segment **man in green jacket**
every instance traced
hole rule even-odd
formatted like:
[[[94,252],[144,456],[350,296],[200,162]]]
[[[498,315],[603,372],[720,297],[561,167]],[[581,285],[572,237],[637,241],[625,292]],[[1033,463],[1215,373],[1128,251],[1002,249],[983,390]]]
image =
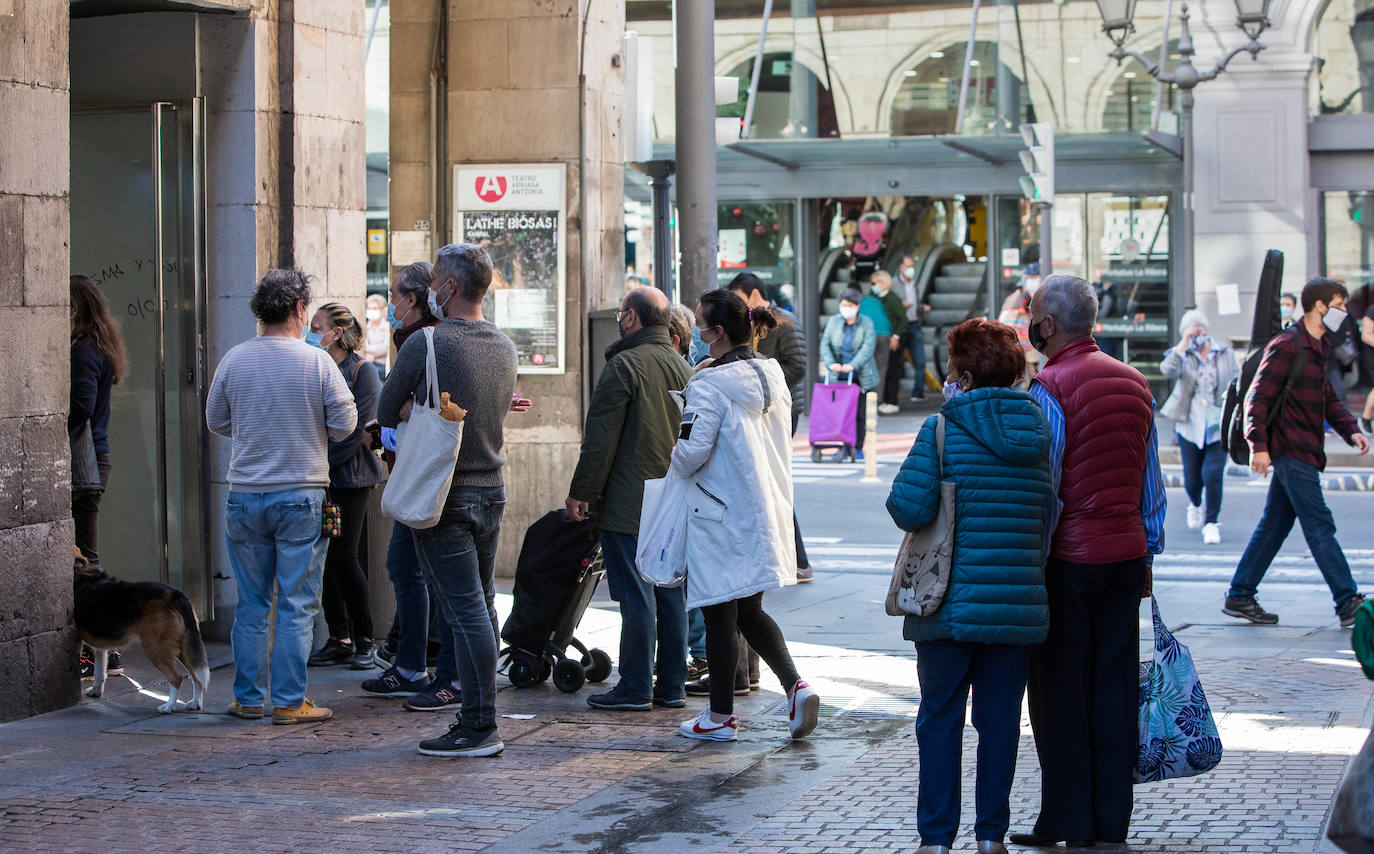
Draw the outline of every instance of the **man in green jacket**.
[[[687,627],[685,585],[669,588],[655,587],[640,577],[635,563],[644,481],[666,475],[682,412],[670,393],[685,388],[691,369],[672,347],[668,329],[670,310],[665,294],[651,287],[632,290],[622,303],[617,319],[621,338],[606,350],[606,364],[591,398],[580,456],[565,503],[570,517],[580,520],[591,516],[598,525],[610,594],[620,605],[622,621],[618,683],[612,691],[587,697],[592,708],[625,711],[649,711],[655,703],[671,708],[685,707]],[[653,685],[656,640],[658,687]]]

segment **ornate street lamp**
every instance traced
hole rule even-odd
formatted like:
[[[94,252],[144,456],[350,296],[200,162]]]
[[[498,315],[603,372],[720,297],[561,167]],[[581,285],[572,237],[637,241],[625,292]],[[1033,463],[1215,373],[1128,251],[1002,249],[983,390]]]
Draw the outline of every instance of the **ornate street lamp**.
[[[1124,41],[1134,30],[1135,0],[1096,0],[1103,22],[1102,29],[1116,46],[1109,56],[1120,64],[1129,56],[1144,66],[1150,76],[1164,83],[1176,85],[1181,92],[1184,182],[1182,209],[1184,242],[1182,258],[1184,306],[1195,304],[1193,234],[1194,182],[1193,169],[1193,89],[1201,82],[1214,79],[1241,53],[1249,53],[1255,60],[1264,47],[1257,39],[1270,24],[1268,14],[1271,0],[1235,0],[1237,14],[1236,25],[1249,38],[1247,43],[1231,51],[1210,69],[1200,70],[1193,65],[1194,48],[1189,29],[1189,14],[1186,2],[1180,7],[1181,32],[1177,50],[1182,62],[1174,71],[1168,72],[1146,57],[1124,49]]]

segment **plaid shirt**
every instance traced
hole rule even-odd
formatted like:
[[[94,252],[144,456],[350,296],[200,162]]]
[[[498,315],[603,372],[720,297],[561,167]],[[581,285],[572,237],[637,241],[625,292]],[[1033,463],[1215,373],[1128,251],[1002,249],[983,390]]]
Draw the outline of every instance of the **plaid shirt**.
[[[1253,453],[1268,452],[1272,458],[1287,457],[1303,462],[1321,470],[1326,464],[1324,449],[1324,421],[1331,424],[1349,443],[1358,432],[1357,423],[1335,392],[1327,374],[1327,356],[1329,349],[1329,334],[1315,339],[1300,321],[1271,340],[1267,347],[1245,401],[1247,420],[1246,436]],[[1299,346],[1307,347],[1307,361],[1292,387],[1285,405],[1271,424],[1264,426],[1285,382]]]

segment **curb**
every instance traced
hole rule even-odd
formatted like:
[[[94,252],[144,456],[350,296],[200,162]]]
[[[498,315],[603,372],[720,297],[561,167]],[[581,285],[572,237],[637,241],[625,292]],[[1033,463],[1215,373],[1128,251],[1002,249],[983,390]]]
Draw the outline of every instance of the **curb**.
[[[1367,475],[1363,474],[1355,475],[1350,474],[1328,475],[1323,474],[1321,479],[1323,491],[1357,491],[1374,492],[1374,474]],[[1165,488],[1183,488],[1184,484],[1181,473],[1164,472],[1164,481]],[[1228,475],[1232,474],[1228,469]]]

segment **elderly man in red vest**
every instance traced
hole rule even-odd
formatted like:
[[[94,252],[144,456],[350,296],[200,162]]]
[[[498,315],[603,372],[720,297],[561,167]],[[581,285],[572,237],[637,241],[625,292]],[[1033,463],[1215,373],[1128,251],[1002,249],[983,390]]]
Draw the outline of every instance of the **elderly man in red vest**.
[[[1030,391],[1044,410],[1052,429],[1051,474],[1056,483],[1060,508],[1050,527],[1046,579],[1051,615],[1049,637],[1032,657],[1029,687],[1030,712],[1042,774],[1042,808],[1032,833],[1010,835],[1014,844],[1088,847],[1097,842],[1125,842],[1132,808],[1132,774],[1137,748],[1139,600],[1149,593],[1152,556],[1162,551],[1165,502],[1153,415],[1154,400],[1143,374],[1099,351],[1091,335],[1099,306],[1091,283],[1072,275],[1049,276],[1030,300],[1030,343],[1047,358]]]

